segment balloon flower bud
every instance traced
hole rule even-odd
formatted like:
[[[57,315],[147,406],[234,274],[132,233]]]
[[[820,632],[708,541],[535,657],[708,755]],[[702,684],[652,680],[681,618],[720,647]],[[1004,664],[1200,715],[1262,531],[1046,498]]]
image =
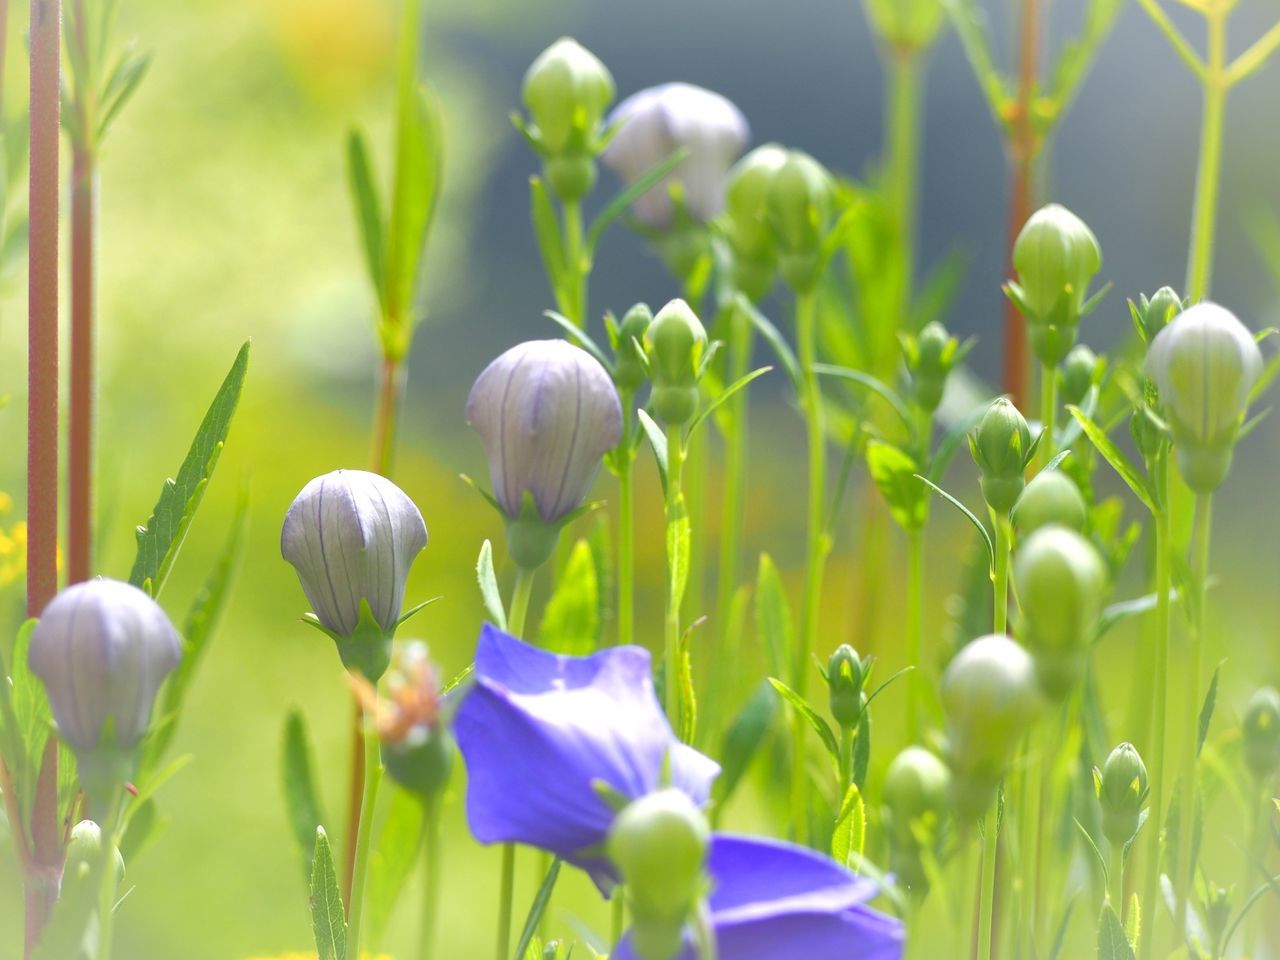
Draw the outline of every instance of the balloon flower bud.
[[[536,569],[552,554],[560,527],[581,507],[605,453],[615,447],[621,438],[622,416],[618,393],[608,373],[589,353],[561,339],[524,342],[503,353],[482,372],[473,385],[466,406],[466,420],[480,434],[488,455],[494,500],[506,518],[508,543],[514,561],[524,570]]]
[[[822,265],[821,249],[831,223],[834,200],[834,189],[831,176],[826,169],[809,155],[799,151],[788,151],[784,161],[771,178],[766,201],[769,219],[779,257],[779,268],[786,283],[798,292],[809,292],[818,283]]]
[[[916,335],[904,335],[902,341],[906,365],[912,379],[912,398],[918,407],[931,415],[941,403],[947,380],[952,371],[971,350],[972,342],[962,343],[950,334],[942,324],[935,321],[929,323]]]
[[[1078,322],[1094,305],[1086,296],[1090,282],[1102,266],[1102,254],[1097,239],[1084,222],[1061,205],[1051,204],[1031,215],[1014,244],[1013,263],[1019,279],[1006,285],[1006,291],[1027,321],[1029,337],[1038,357],[1046,365],[1055,366],[1063,359],[1074,343]]]
[[[866,6],[869,17],[878,35],[896,54],[908,56],[932,44],[936,38],[943,21],[945,8],[943,0],[867,0]]]
[[[1129,302],[1130,312],[1136,329],[1143,342],[1149,344],[1184,308],[1184,302],[1172,288],[1166,286],[1161,288],[1149,299],[1145,295],[1141,295],[1137,303]]]
[[[1256,692],[1248,702],[1242,719],[1242,736],[1245,762],[1253,776],[1262,781],[1272,776],[1280,765],[1280,693],[1271,687],[1264,687]]]
[[[669,302],[655,317],[646,334],[646,345],[653,384],[652,405],[657,418],[665,424],[683,424],[692,418],[697,411],[699,398],[698,382],[707,341],[706,331],[696,315],[684,300],[676,299]]]
[[[1062,526],[1077,532],[1084,532],[1087,520],[1087,507],[1083,496],[1074,481],[1059,469],[1041,471],[1027,485],[1015,505],[1012,516],[1019,537],[1025,538],[1040,528],[1052,525]]]
[[[1099,374],[1099,364],[1097,355],[1086,345],[1078,344],[1068,354],[1063,363],[1060,375],[1061,396],[1064,403],[1070,405],[1078,405],[1082,404],[1097,381]]]
[[[530,116],[527,134],[543,157],[548,182],[554,192],[564,200],[578,200],[591,190],[596,180],[595,156],[599,153],[604,114],[615,95],[614,79],[602,62],[574,40],[562,37],[541,53],[525,73],[522,96]]]
[[[389,668],[381,683],[382,697],[364,677],[352,676],[350,681],[367,714],[373,718],[374,728],[381,745],[381,754],[387,773],[405,789],[428,803],[437,797],[448,782],[453,760],[453,741],[446,725],[438,675],[429,657],[426,643],[412,641],[401,645],[394,651]]]
[[[891,840],[893,855],[892,870],[913,890],[923,892],[927,883],[921,852],[935,846],[941,835],[941,827],[948,810],[951,787],[951,773],[945,764],[935,755],[922,747],[910,746],[897,755],[886,772],[882,795],[885,825]]]
[[[615,357],[614,368],[614,381],[620,391],[634,393],[648,379],[647,364],[643,354],[645,337],[654,317],[646,304],[641,303],[632,307],[624,316],[621,322],[610,330]]]
[[[131,776],[135,749],[146,732],[159,686],[182,660],[181,639],[163,610],[144,591],[120,581],[97,579],[66,587],[48,603],[31,637],[28,658],[31,671],[43,682],[59,733],[76,754],[81,780],[93,806],[109,804],[112,796]]]
[[[981,473],[980,483],[984,498],[990,507],[1000,515],[1008,515],[1025,486],[1025,472],[1033,457],[1035,448],[1026,420],[1009,399],[1001,397],[993,401],[984,415],[976,431],[969,436],[971,454]]]
[[[1104,562],[1090,542],[1068,527],[1052,525],[1038,529],[1019,547],[1014,562],[1014,582],[1020,606],[1023,641],[1033,655],[1041,687],[1051,700],[1062,700],[1075,685],[1083,668],[1084,655],[1093,638],[1107,590],[1107,572]]]
[[[865,678],[865,666],[852,646],[844,644],[835,650],[829,659],[826,670],[831,714],[842,728],[851,729],[857,725],[863,709],[863,698],[862,691]]]
[[[1102,811],[1104,833],[1111,844],[1118,846],[1128,843],[1137,833],[1140,815],[1148,793],[1148,774],[1140,755],[1132,744],[1125,742],[1116,747],[1107,758],[1101,770],[1094,769],[1095,787]]]
[[[746,119],[733,103],[717,93],[686,83],[668,83],[632,94],[615,108],[609,122],[618,129],[601,157],[626,185],[633,184],[677,150],[685,150],[687,154],[674,171],[635,200],[631,210],[642,223],[657,230],[669,229],[677,219],[671,186],[678,182],[680,206],[694,221],[705,222],[717,216],[723,208],[728,171],[747,143],[750,135]]]
[[[633,920],[632,943],[635,954],[642,960],[673,960],[680,952],[685,922],[706,890],[706,865],[711,836],[705,815],[685,792],[669,787],[646,795],[630,803],[617,817],[607,838],[607,853],[623,877]]]
[[[385,670],[389,659],[391,639],[401,619],[407,576],[412,563],[428,542],[426,524],[414,503],[399,487],[378,474],[356,470],[338,470],[313,479],[301,491],[286,513],[281,536],[281,555],[295,568],[318,625],[334,639],[345,667],[375,681]]]
[[[734,284],[753,301],[760,300],[768,291],[775,277],[777,252],[768,218],[768,198],[773,178],[787,161],[787,151],[775,143],[755,148],[744,157],[730,170],[723,223],[725,232],[734,255]]]
[[[1229,473],[1237,435],[1248,404],[1250,392],[1262,373],[1263,362],[1260,350],[1250,332],[1231,312],[1211,302],[1201,302],[1180,313],[1150,344],[1145,365],[1146,373],[1158,390],[1164,413],[1177,447],[1177,463],[1183,479],[1195,492],[1206,493],[1215,490]]]
[[[947,721],[950,765],[953,773],[952,797],[958,815],[970,821],[980,818],[990,806],[1011,753],[1042,706],[1033,659],[1020,645],[1005,635],[988,635],[968,643],[954,657],[942,677],[941,698]]]
[[[96,865],[102,864],[105,852],[101,827],[93,820],[82,820],[73,827],[70,833],[62,875],[64,897],[71,884],[87,878]],[[112,856],[115,866],[117,883],[124,878],[125,865],[121,852],[117,849],[112,851]]]

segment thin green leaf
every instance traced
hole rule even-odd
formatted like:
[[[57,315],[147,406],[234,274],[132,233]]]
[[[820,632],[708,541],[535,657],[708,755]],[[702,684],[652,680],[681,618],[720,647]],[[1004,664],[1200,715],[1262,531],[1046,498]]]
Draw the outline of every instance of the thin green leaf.
[[[562,314],[553,310],[545,310],[543,314],[561,328],[569,340],[590,354],[608,371],[612,374],[614,367],[613,362],[585,331],[580,328]]]
[[[765,366],[752,371],[724,389],[692,420],[688,429],[690,436],[694,433],[700,425],[728,400],[737,393],[745,388],[748,384],[772,370],[772,366]]]
[[[150,519],[137,532],[138,549],[129,582],[156,597],[160,595],[169,572],[179,552],[222,450],[241,394],[248,363],[250,345],[247,341],[241,348],[204,418],[175,479],[166,480]]]
[[[956,508],[970,521],[980,534],[987,551],[989,563],[989,570],[995,571],[995,549],[991,537],[983,523],[964,504],[927,478],[916,474],[918,479]]]
[[[1068,411],[1078,423],[1086,436],[1098,451],[1110,464],[1152,514],[1158,512],[1157,498],[1147,479],[1139,470],[1115,445],[1101,428],[1078,407],[1068,406]]]
[[[1197,756],[1199,756],[1206,740],[1216,704],[1216,700],[1222,663],[1219,663],[1214,672],[1203,702],[1198,721]]]
[[[944,4],[962,44],[966,56],[983,92],[993,118],[998,126],[1004,126],[1003,106],[1010,97],[1008,81],[996,66],[991,50],[991,41],[985,22],[985,16],[973,0],[945,0]]]
[[[530,194],[531,218],[538,247],[549,284],[557,302],[563,302],[561,290],[565,275],[564,252],[561,230],[552,200],[541,178],[534,176],[530,178]]]
[[[1087,850],[1091,852],[1098,868],[1105,888],[1109,887],[1109,872],[1106,860],[1100,851],[1094,839],[1087,829],[1078,819],[1073,817],[1073,821],[1078,830],[1079,834],[1083,839]]]
[[[354,127],[348,134],[346,154],[348,182],[367,269],[381,310],[386,310],[386,239],[382,208],[375,181],[366,137],[362,130]]]
[[[666,435],[662,427],[656,423],[644,409],[637,410],[639,420],[654,452],[663,491],[666,491],[668,471],[668,448]]]
[[[762,680],[748,701],[732,722],[725,734],[721,750],[722,770],[715,783],[717,798],[713,810],[719,812],[733,795],[757,753],[765,741],[776,714],[778,699],[770,683]]]
[[[593,552],[586,539],[579,539],[574,545],[567,562],[557,581],[555,589],[545,609],[539,630],[539,646],[543,649],[564,655],[585,656],[597,650],[600,637],[600,610],[599,589]]]
[[[514,954],[515,960],[522,960],[535,936],[551,898],[563,863],[559,858],[555,858],[543,879],[533,901]]]
[[[748,298],[740,294],[736,301],[737,309],[750,319],[751,323],[770,345],[789,377],[797,393],[801,393],[803,389],[803,374],[798,360],[781,333]]]
[[[318,960],[346,960],[347,950],[347,930],[341,896],[331,849],[324,827],[316,826],[310,885],[310,902],[313,928],[318,954]]]
[[[856,784],[850,784],[844,796],[832,836],[831,853],[834,860],[850,869],[855,869],[864,853],[867,821],[865,805],[860,791]]]
[[[839,748],[835,736],[828,723],[805,701],[803,697],[780,680],[770,677],[769,682],[783,698],[816,732],[833,760],[839,758]]]
[[[594,251],[604,230],[621,215],[641,196],[657,185],[680,165],[690,152],[683,147],[669,155],[634,181],[630,186],[615,197],[595,219],[587,230],[585,246],[588,254]]]
[[[477,578],[486,613],[490,621],[501,630],[506,631],[506,614],[494,568],[492,544],[487,538],[482,544],[476,567]]]
[[[783,585],[775,564],[767,553],[761,553],[758,563],[755,616],[757,636],[763,647],[770,672],[775,675],[782,673],[786,664],[791,662],[794,632],[793,618]]]
[[[909,436],[915,438],[915,420],[906,403],[893,389],[876,378],[861,371],[836,365],[817,363],[812,367],[816,374],[844,379],[861,385],[884,399],[904,426]]]
[[[105,87],[101,97],[102,109],[96,133],[99,140],[104,137],[119,113],[134,95],[151,64],[152,57],[150,53],[124,55],[117,65]]]
[[[374,848],[369,857],[365,915],[370,943],[380,943],[400,894],[408,884],[413,868],[418,861],[425,830],[424,805],[417,796],[391,782],[382,788],[391,787],[390,803],[378,829]]]
[[[312,753],[305,719],[301,712],[294,708],[287,716],[284,731],[282,770],[284,793],[291,827],[296,841],[305,858],[315,841],[317,827],[324,821],[313,771]]]
[[[872,438],[866,444],[865,455],[870,476],[889,507],[892,518],[904,530],[909,531],[921,529],[926,521],[928,492],[915,479],[918,474],[919,466],[913,457],[892,444]]]
[[[436,98],[424,86],[413,90],[402,89],[397,121],[395,172],[386,239],[386,274],[384,308],[385,317],[392,322],[411,325],[415,318],[412,314],[426,244],[441,188],[443,173],[443,141],[442,122]]]

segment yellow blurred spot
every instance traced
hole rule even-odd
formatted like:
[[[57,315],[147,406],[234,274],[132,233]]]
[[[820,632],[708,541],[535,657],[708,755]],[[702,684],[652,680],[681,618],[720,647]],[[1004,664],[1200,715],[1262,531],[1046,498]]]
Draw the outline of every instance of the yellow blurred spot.
[[[357,91],[384,78],[394,51],[393,4],[368,0],[269,0],[267,14],[272,21],[286,58],[303,86],[317,96],[324,97],[349,91]]]

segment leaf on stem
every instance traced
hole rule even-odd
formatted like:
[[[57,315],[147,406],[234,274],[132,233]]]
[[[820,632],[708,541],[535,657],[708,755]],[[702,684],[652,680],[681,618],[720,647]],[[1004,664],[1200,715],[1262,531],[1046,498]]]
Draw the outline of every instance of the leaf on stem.
[[[505,610],[497,580],[493,560],[493,552],[491,542],[487,539],[482,542],[476,568],[477,578],[484,606],[489,620],[501,630],[505,631],[507,626]]]
[[[359,229],[366,266],[381,310],[386,310],[386,230],[371,163],[367,138],[362,130],[354,127],[348,135],[346,156],[349,188]]]
[[[1135,955],[1119,917],[1110,902],[1104,904],[1098,926],[1098,952],[1099,960],[1135,960]]]
[[[596,564],[590,544],[584,539],[579,539],[574,545],[564,569],[560,574],[554,591],[545,609],[539,630],[539,645],[544,649],[555,653],[576,656],[584,656],[596,650],[600,640],[600,603]]]
[[[292,831],[304,858],[316,843],[316,829],[324,822],[313,772],[312,751],[305,719],[300,710],[292,709],[286,718],[282,758],[282,769],[284,793]]]
[[[666,434],[661,426],[657,424],[644,409],[637,410],[639,420],[654,452],[664,495],[667,487],[668,465],[668,447]]]
[[[778,699],[770,683],[762,680],[750,698],[732,722],[725,734],[721,751],[722,771],[715,784],[717,798],[712,810],[718,813],[731,798],[760,748],[766,739],[776,713]]]
[[[783,585],[775,564],[767,553],[761,553],[758,563],[755,612],[757,637],[763,647],[770,672],[775,675],[781,674],[791,661],[794,638],[793,618]]]
[[[638,198],[653,188],[673,171],[689,154],[688,148],[682,147],[666,157],[633,182],[630,186],[615,197],[595,219],[587,230],[585,248],[589,256],[594,251],[599,240],[605,229],[628,209]]]
[[[318,960],[346,960],[347,950],[347,927],[331,848],[324,827],[316,826],[310,885],[310,902],[313,928],[318,954]]]
[[[1086,436],[1098,451],[1108,462],[1151,513],[1156,514],[1160,508],[1155,493],[1146,477],[1115,445],[1100,427],[1077,406],[1068,406],[1067,410],[1078,423]]]
[[[864,853],[867,822],[865,804],[857,784],[850,784],[844,796],[834,829],[831,848],[832,858],[849,869],[856,869]]]
[[[818,735],[833,760],[839,760],[839,748],[835,735],[828,724],[803,697],[779,679],[770,676],[769,682],[778,693],[808,724]]]
[[[783,368],[787,373],[798,395],[803,393],[803,374],[799,361],[781,333],[763,313],[744,295],[739,294],[736,303],[737,309],[750,319],[751,323],[769,344],[776,354]]]
[[[956,508],[967,518],[980,534],[987,551],[990,571],[995,572],[995,548],[990,534],[981,520],[957,499],[927,478],[916,474],[916,478],[922,482],[935,493],[941,496],[949,503]]]
[[[411,325],[414,319],[412,313],[428,236],[440,193],[443,174],[443,126],[436,97],[424,86],[402,92],[397,121],[395,169],[386,240],[386,270],[384,316],[394,322]]]
[[[555,858],[547,872],[532,903],[517,946],[514,956],[518,958],[524,957],[537,932],[554,890],[563,863],[559,858]]]

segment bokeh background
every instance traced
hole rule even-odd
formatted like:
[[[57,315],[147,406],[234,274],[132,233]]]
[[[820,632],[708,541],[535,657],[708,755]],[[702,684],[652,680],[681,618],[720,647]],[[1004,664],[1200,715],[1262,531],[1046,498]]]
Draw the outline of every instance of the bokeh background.
[[[176,748],[195,759],[161,794],[169,828],[128,873],[137,886],[119,920],[120,957],[230,960],[311,948],[302,865],[288,833],[279,786],[280,725],[290,705],[304,709],[315,736],[329,820],[342,822],[349,700],[332,646],[297,622],[306,602],[278,551],[279,524],[292,495],[320,471],[366,464],[375,362],[371,310],[345,186],[341,141],[353,121],[366,125],[386,167],[397,8],[388,0],[125,0],[118,32],[155,53],[150,74],[112,132],[103,161],[100,248],[99,571],[123,577],[132,561],[132,533],[179,462],[208,401],[242,340],[254,339],[248,386],[226,451],[164,601],[179,617],[214,558],[242,484],[252,491],[251,526],[243,565],[227,615],[194,689]],[[409,596],[445,598],[414,622],[450,675],[466,664],[482,613],[472,571],[482,538],[502,538],[498,520],[457,477],[485,472],[479,444],[461,419],[467,387],[487,360],[514,341],[554,333],[540,314],[550,303],[527,218],[527,178],[537,164],[508,121],[526,65],[558,35],[572,34],[609,64],[621,94],[668,79],[691,80],[729,95],[750,117],[755,140],[800,146],[845,175],[863,175],[881,152],[881,66],[858,0],[660,0],[631,4],[582,0],[442,0],[428,5],[428,73],[446,105],[445,198],[430,250],[429,314],[413,350],[397,478],[423,510],[433,541],[415,567]],[[1124,298],[1183,278],[1199,117],[1198,87],[1135,4],[1128,5],[1055,141],[1043,193],[1080,213],[1100,238],[1115,291],[1082,328],[1082,339],[1102,351],[1130,333]],[[939,43],[928,75],[921,235],[925,265],[962,246],[973,262],[948,324],[980,339],[974,372],[991,379],[997,371],[1007,169],[987,109],[954,35]],[[1280,514],[1273,508],[1280,424],[1269,422],[1244,447],[1220,512],[1215,616],[1234,657],[1224,678],[1226,716],[1257,682],[1280,677],[1275,638],[1280,616]],[[1280,203],[1280,68],[1273,63],[1230,97],[1215,295],[1257,329],[1280,321],[1275,272],[1255,242],[1258,219]],[[756,388],[749,551],[770,550],[790,578],[799,568],[802,510],[790,472],[799,432],[778,376]],[[25,430],[25,261],[16,261],[0,292],[0,482],[15,502],[5,526],[22,515]],[[467,840],[457,794],[448,807],[444,956],[470,955],[486,944],[498,855]],[[616,227],[602,245],[591,287],[592,313],[674,296],[673,283],[639,240]],[[830,648],[845,640],[894,664],[896,628],[891,615],[875,637],[852,633],[853,529],[840,534],[825,615]],[[929,635],[940,638],[966,544],[959,524],[937,510],[929,564]],[[0,958],[19,955],[21,900],[11,851],[0,833]],[[15,105],[25,90],[24,9],[11,15],[6,96]],[[1271,24],[1274,3],[1244,0],[1233,22],[1240,48]],[[662,543],[641,523],[642,590],[659,597]],[[600,912],[579,882],[558,903],[558,919],[598,923]],[[1130,682],[1124,637],[1099,670],[1119,697]],[[1083,0],[1062,0],[1053,7],[1053,45],[1080,18]],[[401,951],[416,928],[412,890],[386,948]],[[21,616],[21,583],[0,592],[6,635]],[[646,469],[640,508],[658,517],[656,485]],[[997,34],[1007,36],[1005,3],[987,3]],[[960,463],[951,485],[972,495],[973,472]],[[749,824],[755,815],[747,798],[728,819]],[[592,208],[617,188],[605,174]],[[1188,35],[1199,40],[1195,17],[1176,17]]]

